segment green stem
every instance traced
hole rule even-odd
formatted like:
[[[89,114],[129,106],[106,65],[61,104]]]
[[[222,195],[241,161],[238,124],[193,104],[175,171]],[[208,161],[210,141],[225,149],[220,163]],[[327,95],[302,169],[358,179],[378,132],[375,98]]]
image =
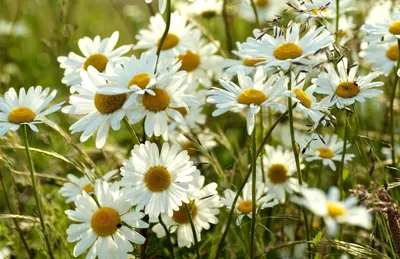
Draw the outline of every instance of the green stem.
[[[339,26],[340,10],[340,0],[336,0],[336,34],[339,30]]]
[[[250,0],[251,4],[255,17],[255,23],[257,28],[260,28],[259,18],[258,16],[257,7],[254,1],[255,0]]]
[[[349,127],[347,112],[345,110],[345,130],[344,134],[343,147],[341,161],[340,167],[338,171],[339,175],[339,180],[338,178],[340,193],[340,198],[342,201],[344,189],[343,188],[344,183],[343,182],[343,176],[345,161],[345,156],[347,148],[347,143]]]
[[[398,55],[397,62],[396,70],[394,71],[395,75],[395,82],[393,86],[393,90],[391,95],[390,104],[390,124],[391,144],[391,145],[392,166],[396,166],[396,160],[395,141],[395,135],[394,110],[394,102],[396,94],[397,84],[398,86],[399,77],[396,72],[400,69],[400,40],[398,40],[398,45],[399,51]]]
[[[303,186],[302,174],[300,166],[299,154],[297,151],[297,147],[295,139],[294,130],[294,123],[292,105],[292,101],[291,97],[288,97],[289,116],[290,130],[292,148],[295,159],[297,172],[298,176],[298,182],[301,189],[302,184]],[[301,207],[302,213],[303,214],[305,230],[307,238],[307,242],[311,240],[308,223],[306,211],[304,207]],[[292,86],[291,77],[291,73],[289,73],[289,79],[288,90],[291,91],[291,84]],[[312,258],[311,253],[311,246],[308,242],[308,256],[310,259]]]
[[[222,11],[225,28],[226,37],[226,41],[228,53],[228,55],[230,55],[233,48],[233,39],[232,34],[230,30],[230,23],[231,23],[229,15],[227,11],[228,0],[224,0],[223,3],[223,9]]]
[[[251,139],[252,139],[251,149],[252,161],[251,159],[252,177],[252,211],[251,226],[250,247],[250,257],[251,259],[255,257],[255,246],[254,242],[255,236],[256,214],[256,163],[257,159],[256,148],[256,128],[258,127],[254,127],[254,128]]]
[[[191,216],[191,212],[190,212],[187,204],[183,202],[185,210],[189,220],[193,236],[195,246],[196,250],[196,255],[198,259],[200,259],[200,254],[198,242],[196,230]]]
[[[175,259],[174,251],[169,230],[163,221],[161,215],[159,215],[158,219],[164,230],[165,231],[168,245],[168,248],[170,252],[171,256],[172,259]]]
[[[159,42],[159,43],[156,54],[157,54],[157,59],[155,69],[155,71],[157,71],[157,67],[160,57],[161,50],[165,40],[169,32],[171,20],[171,0],[167,0],[166,9],[167,17],[166,22],[166,26],[163,34]]]
[[[123,121],[125,125],[129,131],[132,137],[132,138],[134,145],[139,145],[141,144],[139,138],[138,138],[136,133],[134,129],[127,118],[126,116]]]
[[[24,125],[24,133],[25,137],[24,140],[26,155],[28,162],[30,173],[34,195],[35,200],[41,227],[50,258],[54,258],[48,238],[46,233],[44,220],[40,204],[39,194],[37,188],[34,170],[34,166],[32,158],[30,152],[29,148],[28,131],[28,125]]]

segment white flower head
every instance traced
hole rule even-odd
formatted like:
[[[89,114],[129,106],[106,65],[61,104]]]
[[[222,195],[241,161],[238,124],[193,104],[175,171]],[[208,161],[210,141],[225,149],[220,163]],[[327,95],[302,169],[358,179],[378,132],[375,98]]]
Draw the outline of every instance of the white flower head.
[[[366,61],[372,65],[372,69],[383,72],[386,75],[390,74],[397,65],[398,53],[398,45],[395,43],[370,43],[360,54]]]
[[[16,131],[23,125],[28,125],[33,131],[38,132],[37,124],[45,123],[55,128],[57,128],[56,124],[46,118],[46,116],[59,110],[64,102],[61,102],[49,108],[45,109],[56,96],[57,91],[55,89],[50,93],[49,87],[43,90],[41,86],[34,87],[32,86],[26,92],[25,88],[20,88],[18,96],[14,88],[11,88],[5,92],[4,97],[0,97],[0,137],[5,135],[9,130]]]
[[[285,1],[277,0],[254,0],[256,7],[258,18],[260,22],[270,21],[278,17],[281,13],[287,6]],[[253,8],[252,8],[250,0],[242,0],[240,5],[238,7],[238,14],[245,20],[249,22],[255,22],[255,16]]]
[[[365,24],[361,28],[365,35],[364,40],[368,42],[373,42],[377,43],[382,41],[387,42],[393,42],[400,39],[400,10],[393,10],[391,17],[385,16],[383,20],[367,20]]]
[[[250,136],[255,126],[255,115],[259,112],[261,107],[270,107],[284,112],[286,106],[279,102],[280,97],[286,96],[290,94],[287,90],[287,78],[276,75],[271,76],[265,83],[265,75],[262,67],[258,67],[253,79],[245,75],[242,70],[238,71],[238,77],[239,85],[238,85],[231,81],[220,79],[220,82],[224,89],[214,87],[213,89],[209,91],[209,97],[207,98],[207,102],[215,104],[217,109],[211,114],[214,116],[218,116],[230,110],[234,112],[240,112],[244,110],[247,112],[247,131]]]
[[[308,17],[322,17],[326,18],[331,19],[336,17],[336,11],[337,7],[336,4],[336,0],[311,0],[313,1],[307,0],[309,1],[304,1],[304,3],[302,4],[300,9],[306,12]],[[351,0],[340,0],[339,3],[339,13],[342,18],[343,14],[353,10],[355,10],[355,8],[350,7]]]
[[[99,258],[127,258],[127,253],[132,252],[134,248],[131,242],[137,244],[144,244],[145,238],[133,229],[136,228],[147,228],[148,224],[140,219],[144,217],[144,214],[136,211],[130,211],[131,207],[131,203],[125,200],[120,190],[117,182],[111,185],[98,179],[95,184],[94,191],[95,199],[85,192],[78,196],[75,202],[76,210],[67,210],[65,212],[71,220],[79,222],[76,224],[71,224],[67,230],[67,242],[74,242],[79,241],[76,245],[73,252],[75,257],[81,255],[85,250],[90,249],[86,258],[95,258],[99,255]]]
[[[197,0],[192,3],[178,2],[176,5],[176,9],[180,11],[182,13],[188,16],[200,16],[204,18],[210,19],[222,13],[223,5],[223,1],[221,0]]]
[[[160,151],[156,144],[146,141],[146,144],[135,145],[131,153],[131,157],[123,163],[124,165],[121,169],[121,185],[125,186],[124,191],[125,197],[130,201],[132,205],[137,205],[137,210],[145,209],[145,213],[150,215],[150,217],[156,217],[161,213],[165,213],[171,217],[174,211],[178,211],[183,202],[187,203],[189,202],[187,194],[190,184],[193,178],[192,175],[196,168],[191,161],[186,151],[180,151],[179,145],[175,144],[171,146],[165,141]]]

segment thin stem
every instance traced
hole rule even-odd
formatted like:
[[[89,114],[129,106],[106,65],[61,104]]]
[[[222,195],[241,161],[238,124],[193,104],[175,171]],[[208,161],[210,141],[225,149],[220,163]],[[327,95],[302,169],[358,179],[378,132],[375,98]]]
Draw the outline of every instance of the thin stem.
[[[168,245],[168,248],[170,252],[171,256],[172,259],[175,259],[174,251],[169,230],[163,221],[161,215],[159,215],[158,219],[164,230],[165,231]]]
[[[152,3],[147,3],[147,5],[150,15],[153,16],[155,15],[154,6],[153,8]]]
[[[13,217],[13,221],[18,233],[20,238],[27,253],[29,258],[33,258],[33,256],[31,253],[31,252],[20,227],[16,219],[14,218]],[[4,197],[4,199],[8,208],[10,212],[10,213],[15,214],[12,209],[9,197],[8,195],[6,186],[2,176],[2,170],[0,170],[0,180],[3,191]]]
[[[34,166],[32,158],[30,152],[29,148],[28,131],[28,126],[24,124],[24,133],[25,137],[24,140],[26,155],[28,162],[30,173],[34,195],[35,200],[41,227],[50,258],[54,258],[48,238],[46,233],[44,220],[40,204],[39,195],[37,188],[34,170]]]
[[[298,182],[300,187],[303,185],[302,174],[300,166],[299,155],[297,151],[297,147],[295,139],[294,130],[294,123],[292,105],[292,101],[291,97],[288,97],[289,116],[290,130],[292,148],[295,159],[297,172],[298,176]],[[307,242],[311,240],[308,223],[307,216],[307,214],[304,207],[301,207],[302,213],[303,214],[305,230],[307,238]],[[292,86],[291,77],[291,73],[289,73],[289,79],[288,90],[291,91],[291,84]],[[312,257],[310,252],[311,250],[311,246],[308,242],[308,257],[311,259]]]
[[[250,247],[250,259],[254,258],[255,254],[255,247],[254,240],[255,236],[256,214],[256,163],[257,159],[256,148],[256,128],[258,127],[254,127],[254,128],[251,139],[252,139],[251,149],[252,161],[251,159],[252,177],[252,211],[251,226]]]
[[[166,26],[163,34],[159,42],[159,43],[156,54],[157,54],[157,59],[155,69],[156,72],[157,70],[157,66],[160,59],[160,54],[165,40],[169,32],[171,20],[171,0],[167,0],[166,9],[167,17],[166,22]]]
[[[189,220],[193,236],[195,246],[196,250],[196,255],[198,259],[200,259],[200,254],[196,230],[191,216],[191,211],[190,213],[189,208],[187,204],[183,202],[185,210]]]
[[[132,138],[134,145],[139,145],[141,144],[139,138],[138,138],[136,133],[134,129],[127,118],[126,116],[123,121],[125,125],[129,131],[132,137]]]
[[[148,228],[144,228],[140,230],[142,236],[145,237],[145,241],[141,247],[141,253],[140,258],[142,259],[146,259],[147,257],[147,251],[149,244],[150,239],[147,236]],[[150,216],[146,215],[145,216],[143,219],[144,222],[149,223],[149,217]]]
[[[340,0],[336,0],[336,34],[339,30],[339,26],[340,10]]]
[[[345,130],[344,134],[343,147],[341,161],[340,167],[338,171],[339,175],[338,184],[339,182],[340,195],[340,199],[344,198],[343,197],[343,176],[345,160],[345,156],[347,148],[348,131],[349,129],[347,112],[345,110]]]
[[[255,23],[257,28],[260,28],[259,18],[257,10],[257,7],[254,1],[255,0],[250,0],[251,4],[255,17]]]
[[[399,51],[398,55],[397,62],[396,70],[394,71],[395,75],[395,82],[393,86],[393,89],[390,101],[390,124],[391,144],[391,148],[392,166],[396,166],[396,158],[395,143],[395,139],[394,134],[395,136],[394,130],[395,132],[394,113],[394,102],[396,94],[397,87],[399,79],[399,75],[398,77],[397,72],[399,70],[400,66],[400,40],[398,40],[398,45]]]
[[[229,231],[232,220],[236,205],[238,199],[243,189],[249,178],[252,171],[252,168],[250,167],[246,175],[243,180],[241,185],[238,190],[232,204],[230,212],[228,218],[227,225],[224,231],[220,241],[219,241],[215,256],[216,259],[218,259],[221,252],[224,241]],[[266,134],[261,144],[257,150],[257,154],[256,152],[257,158],[263,149],[263,147],[269,138],[273,131],[282,119],[285,118],[288,113],[289,112],[285,112],[272,124],[270,128]]]
[[[225,28],[226,38],[227,49],[229,54],[230,55],[233,48],[233,41],[232,34],[230,30],[230,27],[231,19],[227,11],[228,0],[224,0],[223,3],[223,11],[222,11]]]

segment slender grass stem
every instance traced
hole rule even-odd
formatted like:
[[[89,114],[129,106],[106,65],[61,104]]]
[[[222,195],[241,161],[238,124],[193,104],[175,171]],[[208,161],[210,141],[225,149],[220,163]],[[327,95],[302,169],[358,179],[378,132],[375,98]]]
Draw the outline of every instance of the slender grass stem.
[[[257,28],[260,28],[259,18],[257,10],[257,7],[254,1],[255,0],[250,0],[251,4],[255,17],[255,23]]]
[[[129,131],[132,137],[132,138],[134,145],[139,145],[141,144],[139,139],[134,129],[127,118],[126,116],[123,121],[125,125]]]
[[[168,248],[170,252],[171,256],[172,259],[175,259],[174,251],[169,230],[163,221],[161,215],[159,215],[158,219],[164,230],[165,231],[168,245]]]
[[[157,66],[160,59],[160,55],[162,48],[162,47],[169,32],[171,20],[171,0],[167,0],[166,7],[167,18],[166,21],[166,26],[163,34],[159,42],[159,43],[156,54],[157,54],[157,59],[155,69],[156,72],[157,70]]]
[[[3,177],[3,172],[0,168],[0,181],[3,191],[4,199],[10,213],[15,214],[12,209],[12,208],[8,194],[7,189],[8,189],[5,184]],[[13,221],[18,233],[22,243],[26,251],[29,258],[33,258],[33,256],[26,241],[21,229],[19,226],[18,221],[14,218],[13,217]]]
[[[300,187],[303,185],[302,174],[300,166],[299,153],[298,151],[297,153],[297,147],[295,139],[294,130],[294,122],[292,106],[292,101],[291,97],[288,97],[289,117],[290,131],[292,148],[295,159],[297,172],[298,176],[298,182]],[[308,223],[307,215],[306,211],[304,207],[301,207],[302,212],[304,220],[305,231],[306,233],[307,241],[311,240]],[[291,74],[289,70],[289,80],[288,89],[290,92],[292,83],[291,80]],[[311,246],[308,242],[308,256],[310,259],[312,258],[311,253]]]
[[[196,250],[196,255],[198,259],[200,259],[200,254],[198,241],[197,237],[197,233],[192,219],[191,213],[187,204],[183,202],[185,210],[189,220],[193,236],[195,246]]]
[[[232,34],[230,29],[231,19],[229,15],[227,10],[228,2],[230,0],[224,0],[223,3],[223,9],[222,11],[225,28],[227,50],[229,54],[230,55],[233,48],[233,39]]]
[[[256,128],[258,127],[254,127],[254,128],[251,139],[252,139],[251,150],[251,158],[252,178],[252,211],[251,226],[250,247],[250,257],[251,259],[255,257],[255,246],[254,242],[255,236],[256,214],[256,163],[257,159],[256,148]],[[256,124],[256,120],[254,123]]]
[[[340,0],[336,0],[336,25],[335,23],[336,27],[336,34],[339,30],[339,26],[340,12]]]
[[[49,240],[47,235],[46,232],[45,224],[40,204],[39,194],[37,188],[35,175],[34,170],[34,166],[32,158],[30,152],[29,148],[28,131],[28,126],[24,124],[24,133],[25,137],[24,140],[26,155],[28,162],[30,173],[32,183],[32,187],[33,191],[39,218],[40,220],[41,229],[43,233],[45,241],[50,258],[54,258]]]
[[[397,64],[396,68],[394,72],[395,74],[395,81],[391,95],[390,104],[390,128],[391,144],[391,148],[392,166],[396,166],[396,162],[395,137],[395,133],[394,112],[394,102],[396,94],[397,86],[399,81],[399,77],[396,72],[400,69],[400,40],[398,40],[398,45],[399,51],[397,60]]]
[[[347,115],[347,111],[345,111],[345,130],[344,134],[343,147],[341,161],[340,167],[338,171],[339,175],[338,181],[340,192],[340,197],[341,201],[343,197],[343,191],[344,193],[343,187],[344,183],[343,182],[343,174],[344,170],[345,158],[347,147],[347,141],[348,137],[349,125],[348,119],[349,119]]]

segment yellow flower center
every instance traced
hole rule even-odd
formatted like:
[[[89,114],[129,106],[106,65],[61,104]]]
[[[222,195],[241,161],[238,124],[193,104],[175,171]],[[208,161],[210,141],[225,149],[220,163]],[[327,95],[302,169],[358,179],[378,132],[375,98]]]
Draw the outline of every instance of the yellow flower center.
[[[161,48],[163,50],[167,50],[172,48],[176,46],[179,42],[179,38],[175,34],[169,33],[165,39]],[[160,39],[158,43],[159,43],[161,39]]]
[[[197,153],[196,149],[195,148],[195,147],[192,142],[185,142],[183,145],[183,149],[187,151],[189,156],[191,156],[191,157],[196,155]]]
[[[186,224],[190,222],[189,219],[188,215],[185,209],[184,205],[180,205],[178,211],[173,211],[173,215],[172,218],[176,223],[181,224]],[[193,201],[190,201],[188,205],[188,209],[190,213],[192,220],[196,217],[197,213],[197,208]]]
[[[312,104],[312,102],[308,94],[303,91],[304,90],[299,89],[295,89],[292,91],[296,94],[296,98],[300,101],[302,105],[308,108],[310,108]]]
[[[95,67],[99,72],[103,72],[105,69],[108,62],[108,60],[106,56],[102,54],[93,54],[87,58],[84,64],[84,68],[86,71],[88,67],[91,66]]]
[[[170,98],[168,94],[164,89],[158,88],[153,88],[152,90],[154,91],[155,95],[147,94],[149,93],[144,94],[143,99],[143,105],[149,110],[153,112],[156,112],[164,110],[168,107],[170,102]]]
[[[268,6],[269,2],[269,0],[257,0],[255,3],[258,8],[263,8],[267,6]]]
[[[115,209],[108,207],[103,207],[94,212],[91,219],[91,227],[95,233],[99,236],[109,236],[113,234],[122,226],[119,214]]]
[[[328,8],[326,7],[322,7],[324,8],[316,8],[312,9],[312,13],[315,15],[317,15],[321,13],[321,12],[325,12],[325,14],[328,10]]]
[[[109,114],[114,112],[120,109],[123,105],[127,98],[126,94],[110,95],[105,95],[96,93],[94,99],[94,103],[97,110],[102,114]]]
[[[183,54],[177,56],[180,61],[182,61],[182,66],[181,64],[180,70],[184,70],[185,71],[190,72],[196,69],[200,64],[200,57],[198,54],[194,53],[187,49],[186,54],[182,55]]]
[[[392,23],[389,28],[389,32],[390,32],[395,35],[399,35],[400,33],[400,21],[396,21]]]
[[[347,32],[342,30],[342,32],[341,30],[338,34],[337,32],[337,38],[340,39],[341,39],[347,35]]]
[[[179,107],[175,108],[171,108],[179,112],[179,114],[180,112],[182,116],[185,116],[187,113],[187,111],[185,107]]]
[[[328,148],[324,147],[322,148],[318,148],[315,150],[319,151],[319,156],[322,158],[332,158],[334,156],[334,152]]]
[[[341,203],[337,202],[327,202],[327,205],[328,215],[333,218],[344,215],[346,213],[346,209]]]
[[[240,212],[244,214],[248,214],[252,212],[252,201],[250,200],[245,200],[247,201],[242,201],[237,207],[237,208]]]
[[[266,58],[244,58],[243,61],[243,65],[252,67],[253,66],[254,66],[262,62],[266,61]]]
[[[31,122],[35,119],[36,115],[30,108],[24,107],[16,107],[18,108],[14,108],[9,114],[8,117],[8,121],[15,124],[19,124],[24,123]]]
[[[292,43],[283,43],[276,48],[274,52],[274,55],[277,59],[282,60],[293,59],[297,58],[301,56],[303,52],[301,48],[296,44]]]
[[[247,89],[243,91],[238,98],[238,102],[242,104],[250,105],[251,104],[255,104],[259,105],[263,103],[263,102],[267,100],[267,96],[261,91],[254,89]]]
[[[387,50],[386,54],[387,58],[388,58],[393,61],[397,61],[398,55],[398,45],[395,45],[391,47]]]
[[[275,184],[280,184],[286,181],[288,177],[287,173],[288,173],[287,169],[286,168],[283,164],[272,164],[268,170],[268,177],[271,182]]]
[[[88,193],[92,193],[94,192],[94,188],[92,184],[91,183],[87,184],[81,189]]]
[[[142,89],[145,89],[148,84],[149,84],[151,77],[151,75],[146,73],[140,73],[136,75],[132,77],[132,78],[130,81],[128,86],[130,87],[134,85],[136,85]]]
[[[170,186],[171,182],[171,176],[167,169],[163,167],[153,167],[148,170],[148,171],[145,176],[145,181],[147,188],[151,190],[153,192],[161,192],[165,190]]]
[[[351,98],[357,95],[360,91],[360,89],[358,85],[354,82],[344,82],[340,83],[336,90],[336,94],[340,97],[345,98]]]

